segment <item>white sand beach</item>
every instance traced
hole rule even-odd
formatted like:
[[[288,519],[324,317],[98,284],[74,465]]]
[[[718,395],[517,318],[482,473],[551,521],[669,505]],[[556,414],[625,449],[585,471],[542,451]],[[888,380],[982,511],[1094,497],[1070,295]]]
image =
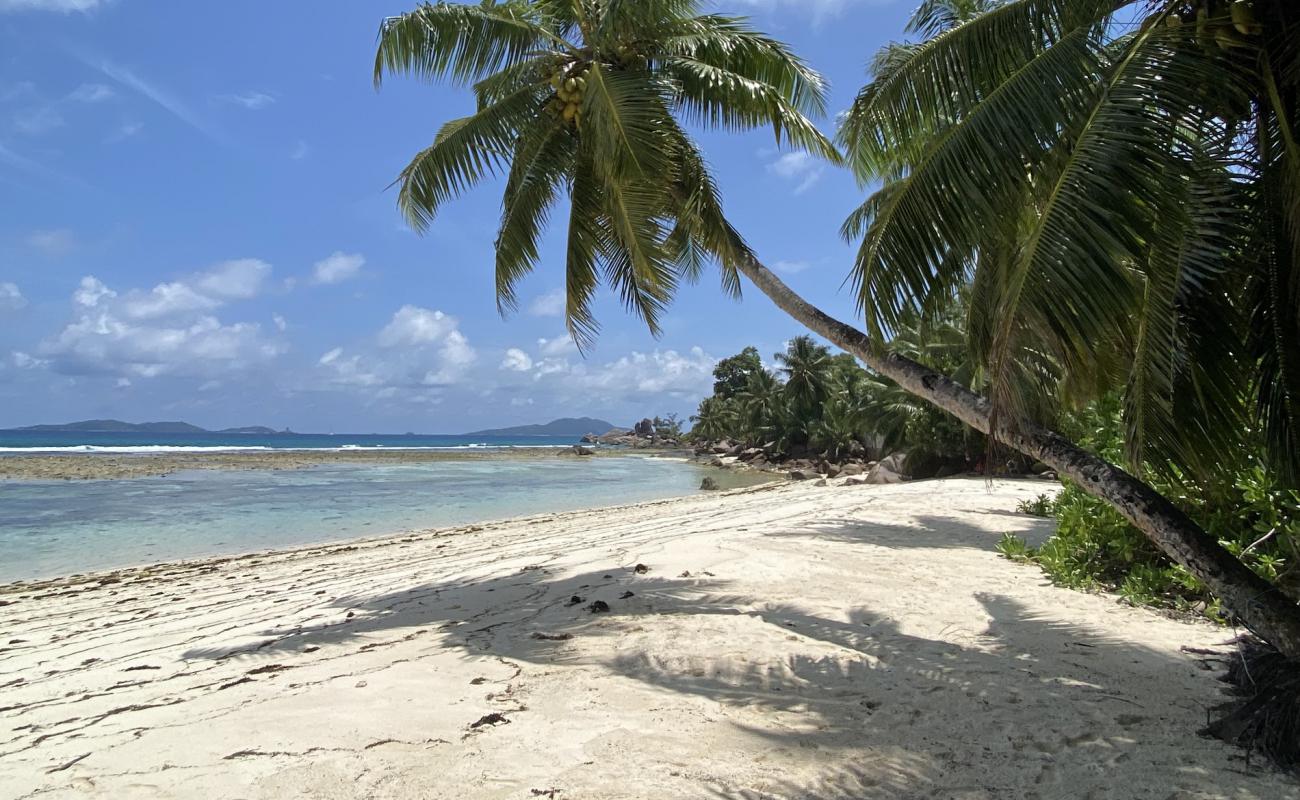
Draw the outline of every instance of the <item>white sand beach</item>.
[[[1120,605],[1115,598],[1053,588],[1037,569],[1001,560],[993,548],[1002,530],[1046,537],[1051,522],[1013,513],[1017,501],[1045,490],[1045,483],[960,479],[889,486],[841,487],[791,483],[612,509],[551,515],[358,543],[152,568],[0,591],[0,798],[561,798],[1300,798],[1298,784],[1235,748],[1196,736],[1210,706],[1222,700],[1219,664],[1179,648],[1214,648],[1233,632]]]

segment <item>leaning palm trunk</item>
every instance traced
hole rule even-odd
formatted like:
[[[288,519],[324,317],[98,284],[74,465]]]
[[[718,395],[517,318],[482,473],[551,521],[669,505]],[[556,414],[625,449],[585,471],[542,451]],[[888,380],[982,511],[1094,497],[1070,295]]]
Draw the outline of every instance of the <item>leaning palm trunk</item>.
[[[824,80],[781,43],[753,30],[745,20],[700,13],[698,0],[645,0],[587,3],[564,0],[512,0],[479,4],[436,2],[382,23],[375,80],[392,71],[474,85],[476,113],[449,122],[399,176],[399,205],[417,230],[431,224],[441,206],[489,175],[506,173],[503,214],[496,244],[497,298],[502,310],[515,307],[519,282],[541,262],[540,240],[556,201],[566,194],[570,201],[565,273],[567,326],[581,346],[592,343],[598,329],[590,305],[600,283],[608,284],[653,331],[681,281],[696,278],[708,260],[720,264],[724,289],[736,294],[742,272],[790,315],[911,392],[975,428],[1049,465],[1122,513],[1161,549],[1206,584],[1241,621],[1289,657],[1300,660],[1300,609],[1218,545],[1215,540],[1148,485],[1047,430],[1021,421],[1013,414],[993,415],[991,403],[937,372],[879,348],[870,337],[810,306],[758,262],[723,213],[721,199],[702,155],[678,117],[729,130],[773,129],[779,142],[838,162],[842,156],[806,116],[826,112]],[[979,24],[993,43],[1010,28],[1055,20],[1074,34],[1031,36],[1030,47],[1057,43],[1077,49],[1096,26],[1075,24],[1077,6],[1115,6],[1111,0],[1040,0],[1055,12],[1044,17],[1038,0],[1014,0]],[[939,230],[962,218],[914,198],[914,214],[887,213],[896,231]],[[996,177],[1024,173],[1023,154],[1003,147],[1009,136],[990,138],[981,173]],[[889,304],[900,293],[860,279],[865,308]],[[1037,146],[1056,135],[1061,126],[1052,118],[1021,133]],[[1055,97],[1059,81],[1042,81],[1038,71],[1015,72]],[[874,243],[859,264],[895,263]],[[958,181],[938,182],[944,187],[926,196],[938,204]],[[1074,299],[1091,299],[1098,282],[1083,282]],[[971,207],[984,202],[984,184],[965,182],[975,188]],[[863,222],[880,211],[871,200],[856,219]],[[1043,249],[1036,261],[1072,262]],[[921,248],[927,253],[967,252],[945,246]],[[957,154],[951,163],[964,170],[973,159]],[[1025,283],[1041,294],[1058,282]],[[1018,124],[1022,114],[986,114]],[[1087,48],[1066,61],[1072,65],[1095,51]],[[934,287],[935,298],[954,288],[951,283]],[[943,82],[945,98],[961,82]],[[888,140],[926,142],[926,136],[908,137]],[[1009,102],[1025,92],[993,98]],[[1201,244],[1197,253],[1222,252]]]
[[[867,334],[825,313],[808,303],[761,263],[754,261],[740,264],[738,269],[780,308],[813,331],[862,360],[868,367],[898,383],[901,387],[978,430],[1047,465],[1077,483],[1083,490],[1112,506],[1166,554],[1202,581],[1245,626],[1293,660],[1300,660],[1300,607],[1228,552],[1214,538],[1158,492],[1120,468],[1047,429],[1025,421],[1013,421],[1000,416],[993,431],[991,402],[938,372],[897,354],[883,352]]]

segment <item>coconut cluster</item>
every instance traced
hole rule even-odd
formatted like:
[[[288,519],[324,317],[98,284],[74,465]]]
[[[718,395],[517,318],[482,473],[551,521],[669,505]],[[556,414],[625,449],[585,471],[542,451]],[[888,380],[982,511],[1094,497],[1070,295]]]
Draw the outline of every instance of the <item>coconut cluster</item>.
[[[565,122],[576,127],[581,124],[582,114],[582,107],[587,81],[586,76],[590,68],[590,64],[580,63],[570,63],[559,68],[549,80],[555,95],[546,103],[546,111],[561,118]]]
[[[1194,28],[1197,40],[1206,45],[1216,45],[1225,49],[1249,44],[1249,38],[1261,35],[1263,27],[1255,13],[1254,0],[1202,0],[1171,12],[1165,18],[1165,24],[1171,28],[1180,29],[1185,27]]]

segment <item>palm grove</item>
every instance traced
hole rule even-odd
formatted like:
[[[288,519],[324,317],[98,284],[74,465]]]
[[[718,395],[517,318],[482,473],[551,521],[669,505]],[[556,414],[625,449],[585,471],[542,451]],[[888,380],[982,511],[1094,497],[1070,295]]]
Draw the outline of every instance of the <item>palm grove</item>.
[[[382,23],[374,79],[395,73],[470,86],[478,104],[474,114],[447,122],[398,177],[398,204],[414,226],[425,229],[447,202],[488,176],[504,177],[502,213],[496,245],[496,291],[502,311],[515,307],[518,281],[539,265],[539,237],[557,213],[565,215],[566,323],[581,346],[599,333],[589,303],[603,283],[654,331],[676,288],[714,266],[726,293],[739,297],[743,276],[795,320],[865,364],[869,379],[922,400],[1030,460],[1044,463],[1175,564],[1247,627],[1291,659],[1300,658],[1300,605],[1237,555],[1242,514],[1202,513],[1184,498],[1230,494],[1241,470],[1259,468],[1267,492],[1295,490],[1300,467],[1300,6],[1290,0],[925,0],[912,25],[920,41],[890,46],[873,58],[870,76],[831,140],[812,122],[827,115],[824,79],[788,48],[735,17],[703,13],[697,0],[486,0],[479,5],[427,4]],[[691,129],[770,129],[780,143],[852,169],[868,193],[844,223],[844,234],[861,245],[848,273],[861,310],[860,328],[829,316],[802,299],[766,268],[731,222]],[[898,336],[947,320],[958,327],[961,362],[932,358]],[[1285,520],[1260,547],[1290,556],[1295,526]],[[1116,429],[1111,438],[1086,425],[1097,420]]]

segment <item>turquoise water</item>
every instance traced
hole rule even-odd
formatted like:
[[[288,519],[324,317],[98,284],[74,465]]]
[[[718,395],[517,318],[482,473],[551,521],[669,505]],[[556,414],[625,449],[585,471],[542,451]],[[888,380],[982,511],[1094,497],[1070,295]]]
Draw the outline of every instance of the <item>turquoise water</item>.
[[[0,583],[202,556],[232,554],[549,512],[652,500],[696,493],[704,474],[735,482],[748,479],[679,461],[638,457],[581,460],[556,458],[455,461],[395,465],[341,464],[286,471],[189,471],[162,477],[112,481],[0,481]]]
[[[580,436],[504,436],[353,434],[307,434],[285,433],[260,434],[196,433],[175,434],[130,432],[44,432],[0,430],[0,453],[63,452],[145,453],[152,452],[192,452],[295,449],[455,449],[570,445],[579,441]]]

